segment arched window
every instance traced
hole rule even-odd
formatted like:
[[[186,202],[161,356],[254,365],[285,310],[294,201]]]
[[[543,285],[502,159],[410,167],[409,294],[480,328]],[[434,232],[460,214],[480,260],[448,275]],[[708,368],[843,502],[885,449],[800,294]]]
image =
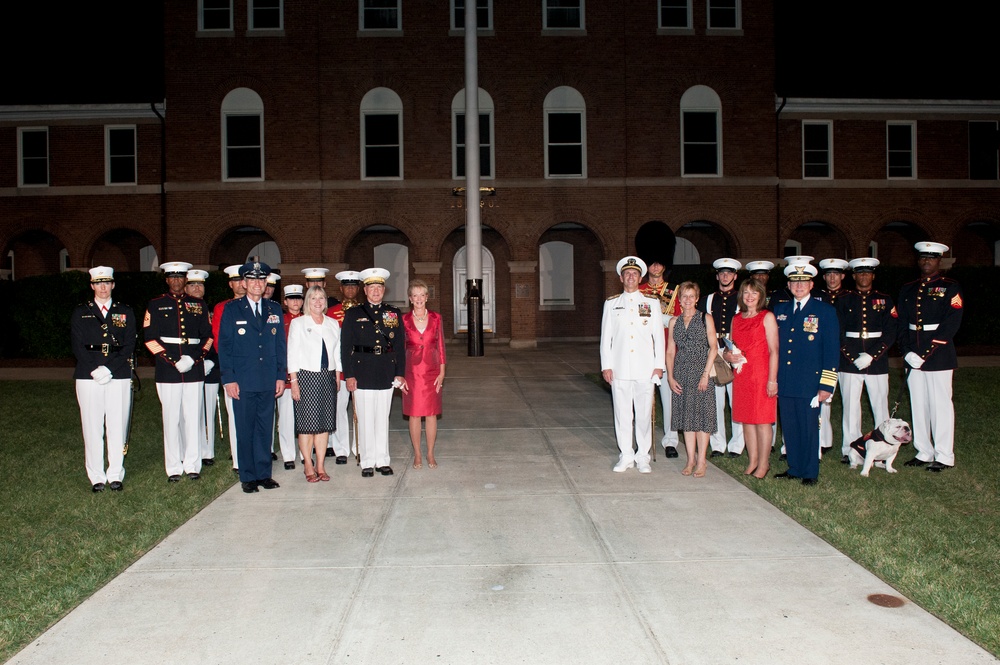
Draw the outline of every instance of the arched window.
[[[409,306],[407,290],[409,281],[408,264],[408,246],[396,243],[384,243],[374,248],[374,266],[390,271],[390,275],[385,284],[386,289],[384,297],[385,302],[404,309]]]
[[[539,274],[540,284],[539,289],[541,306],[574,305],[574,249],[572,244],[561,241],[551,241],[539,245]]]
[[[266,263],[273,269],[281,263],[281,257],[280,250],[275,242],[269,240],[257,244],[250,250],[246,258],[247,261],[252,260],[252,257],[257,257],[255,260]]]
[[[388,88],[380,87],[369,91],[361,101],[361,158],[363,179],[402,179],[403,169],[403,147],[402,102],[398,95]]]
[[[694,244],[685,238],[680,237],[676,237],[676,242],[673,259],[674,265],[696,265],[700,264],[700,253]]]
[[[550,91],[544,101],[545,169],[546,178],[587,178],[586,149],[586,106],[582,96],[577,90],[563,85]]]
[[[221,112],[222,144],[222,169],[224,181],[239,180],[264,180],[264,140],[263,121],[264,107],[261,97],[255,92],[247,88],[238,88],[229,92],[223,100]]]
[[[480,88],[478,92],[480,177],[490,179],[494,178],[494,157],[493,144],[494,110],[493,100],[489,94]],[[453,140],[452,152],[453,156],[453,178],[459,179],[465,177],[465,150],[466,146],[465,133],[465,89],[458,92],[453,99],[452,108],[453,130],[452,136]]]
[[[682,176],[722,176],[722,146],[721,101],[717,94],[710,87],[699,85],[688,89],[681,98]]]

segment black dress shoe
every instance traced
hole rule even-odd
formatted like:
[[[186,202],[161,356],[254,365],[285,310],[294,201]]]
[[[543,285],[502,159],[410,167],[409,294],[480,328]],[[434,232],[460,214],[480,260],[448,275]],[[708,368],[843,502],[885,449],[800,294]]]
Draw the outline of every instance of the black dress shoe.
[[[272,451],[271,453],[271,457],[272,461],[276,461],[278,458],[276,453]]]
[[[121,481],[112,481],[109,486],[110,490],[115,491],[119,491],[119,492],[123,490],[123,485]]]
[[[242,482],[241,484],[243,492],[247,493],[251,493],[258,492],[258,483],[255,481],[249,481],[247,482]]]
[[[393,470],[390,466],[386,465],[387,466],[377,467],[377,469],[381,475],[386,476],[390,476],[394,474]]]
[[[335,455],[334,450],[331,448],[327,448],[325,455],[325,457],[334,457]]]
[[[271,478],[268,478],[263,480],[258,483],[261,486],[266,489],[272,489],[280,487],[279,483],[278,483]]]
[[[802,479],[802,485],[807,486],[813,486],[817,484],[818,483],[818,479],[814,478],[804,478],[806,479]]]
[[[676,448],[672,446],[667,446],[669,447],[665,447],[665,458],[678,458],[678,453]]]
[[[929,464],[929,462],[923,461],[916,457],[915,457],[904,463],[904,466],[913,467],[920,467],[925,466]]]
[[[722,452],[713,450],[710,455],[711,458],[723,457],[724,453]]]
[[[345,456],[337,456],[335,462],[339,465],[343,465],[347,463],[347,457]]]
[[[825,448],[821,448],[821,456],[826,456],[832,449],[832,447],[823,447]]]
[[[238,476],[239,475],[239,471],[238,468],[233,468],[232,470],[234,474]]]
[[[849,464],[850,460],[848,455],[843,455],[841,459],[841,463],[844,464]]]
[[[937,461],[933,461],[927,465],[927,470],[931,472],[939,473],[944,470],[952,468],[952,465],[946,465]]]
[[[740,457],[740,454],[732,451],[729,451],[724,455],[728,458],[735,458]]]
[[[202,461],[202,465],[205,466],[210,466],[214,465],[214,459],[212,458],[203,458]]]
[[[92,486],[92,492],[95,493],[103,492],[105,488],[105,484],[103,483],[97,483]]]
[[[200,478],[200,474],[198,473],[188,473],[187,476],[189,480],[199,480]]]
[[[295,463],[294,461],[290,461],[288,462],[284,462],[284,468],[287,470],[294,470],[295,468]]]
[[[790,474],[786,471],[781,473],[774,474],[773,478],[782,479],[787,479],[791,480],[798,479],[798,477]]]
[[[168,482],[171,483],[176,483],[180,481],[181,477],[180,475],[170,475],[168,478]]]
[[[367,468],[363,468],[362,471],[362,477],[373,477],[374,475],[374,469],[369,467]]]
[[[779,456],[779,461],[786,461],[787,459],[787,454],[785,453],[781,453]]]

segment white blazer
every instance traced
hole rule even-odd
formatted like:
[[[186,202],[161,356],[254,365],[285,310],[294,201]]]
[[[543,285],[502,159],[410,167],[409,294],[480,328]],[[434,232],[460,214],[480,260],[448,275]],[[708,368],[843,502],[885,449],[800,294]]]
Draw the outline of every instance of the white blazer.
[[[325,315],[323,324],[317,324],[309,313],[291,320],[287,343],[287,371],[292,374],[302,370],[316,372],[320,371],[322,352],[322,345],[325,341],[328,358],[328,369],[342,371],[340,336],[340,327],[335,319]]]
[[[601,370],[611,369],[615,380],[649,381],[655,369],[665,369],[665,340],[663,320],[659,301],[637,291],[633,293],[624,293],[606,300],[603,313],[601,336]]]

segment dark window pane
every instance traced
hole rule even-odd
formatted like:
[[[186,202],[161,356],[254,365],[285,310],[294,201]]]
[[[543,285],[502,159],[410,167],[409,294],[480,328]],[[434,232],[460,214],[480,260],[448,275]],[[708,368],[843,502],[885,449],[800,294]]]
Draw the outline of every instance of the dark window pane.
[[[829,130],[827,125],[819,125],[813,124],[804,126],[803,131],[804,148],[808,151],[817,150],[827,151],[828,147]]]
[[[364,5],[364,29],[370,30],[377,29],[398,29],[398,13],[396,0],[365,0]]]
[[[261,154],[259,148],[229,148],[227,151],[228,178],[260,178],[262,173],[261,164]]]
[[[44,185],[48,184],[47,164],[47,160],[41,159],[32,159],[28,160],[24,160],[22,170],[23,183],[26,185]]]
[[[911,153],[905,152],[889,152],[889,158],[888,171],[890,177],[912,177],[912,157]]]
[[[580,0],[547,0],[547,4],[546,15],[547,17],[546,28],[582,28],[581,21]]]
[[[582,149],[578,146],[553,146],[549,145],[549,175],[582,175]]]
[[[465,114],[456,114],[455,126],[456,136],[456,144],[463,145],[465,144]]]
[[[661,26],[667,28],[688,28],[688,15],[687,0],[663,0],[661,4]]]
[[[549,132],[548,139],[550,143],[580,143],[582,140],[582,119],[580,113],[548,113]]]
[[[109,161],[109,182],[118,184],[135,182],[135,158],[130,156],[120,156],[116,157],[111,157]]]
[[[135,134],[133,129],[113,129],[109,131],[109,153],[114,156],[127,155],[134,155],[135,151]]]
[[[737,28],[737,4],[738,0],[710,0],[709,5],[709,28]]]
[[[25,158],[35,157],[36,158],[47,158],[47,132],[43,131],[26,131],[22,133],[22,156]]]
[[[369,114],[365,116],[365,141],[367,146],[396,146],[399,142],[398,114],[385,115]]]
[[[366,171],[365,176],[370,178],[387,177],[399,177],[399,152],[397,147],[366,147],[365,153],[366,157],[365,162]]]
[[[480,176],[487,177],[492,175],[490,165],[491,167],[491,147],[487,145],[480,146]]]
[[[456,148],[456,174],[458,178],[464,178],[466,174],[465,169],[465,149],[464,145],[458,145]]]
[[[703,143],[707,142],[716,143],[716,113],[712,112],[684,112],[684,142],[696,142]]]
[[[997,130],[997,122],[969,122],[969,144],[970,178],[976,180],[998,180],[998,144],[1000,144],[1000,137]]]
[[[227,146],[231,147],[250,146],[260,147],[260,117],[256,115],[251,116],[227,116]]]
[[[716,148],[714,145],[684,145],[684,171],[686,175],[714,175],[718,174],[718,168]]]
[[[281,27],[281,15],[280,0],[253,0],[253,29],[277,29]]]
[[[808,160],[804,166],[804,176],[810,178],[825,178],[829,177],[829,165],[824,161],[819,161],[809,162]]]
[[[202,20],[204,29],[209,30],[221,29],[226,30],[231,28],[230,11],[230,0],[203,0],[203,15]]]
[[[477,0],[476,4],[477,10],[477,28],[481,29],[485,28],[489,28],[489,0]],[[465,18],[465,0],[455,0],[454,21],[454,28],[463,30]]]

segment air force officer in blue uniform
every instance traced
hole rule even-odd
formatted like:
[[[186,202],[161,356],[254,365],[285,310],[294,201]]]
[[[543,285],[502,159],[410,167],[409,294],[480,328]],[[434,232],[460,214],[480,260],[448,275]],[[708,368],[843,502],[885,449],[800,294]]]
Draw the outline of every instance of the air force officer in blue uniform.
[[[257,492],[259,486],[270,489],[280,486],[273,480],[271,469],[275,400],[284,392],[286,373],[286,341],[281,307],[277,302],[263,297],[270,266],[259,262],[243,264],[239,271],[246,287],[246,296],[226,302],[219,325],[219,354],[222,383],[227,394],[233,401],[236,422],[238,466],[243,492],[250,493]]]
[[[779,344],[778,397],[780,418],[787,451],[788,470],[774,477],[801,480],[804,485],[816,485],[819,471],[819,426],[820,404],[829,399],[836,387],[840,333],[838,318],[834,307],[809,296],[817,269],[808,263],[790,263],[785,269],[791,300],[772,304],[779,329]]]

